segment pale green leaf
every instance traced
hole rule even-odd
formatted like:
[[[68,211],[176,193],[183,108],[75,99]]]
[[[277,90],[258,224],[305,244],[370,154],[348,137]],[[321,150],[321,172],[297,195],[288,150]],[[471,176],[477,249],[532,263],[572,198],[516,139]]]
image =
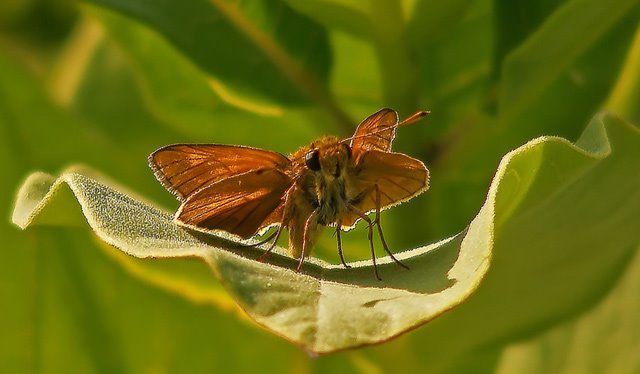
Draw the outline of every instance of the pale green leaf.
[[[253,260],[261,253],[259,249],[245,247],[229,235],[202,233],[175,223],[170,215],[120,192],[115,188],[73,170],[65,172],[57,179],[43,173],[35,173],[25,183],[19,193],[13,220],[22,228],[52,215],[49,210],[68,188],[74,193],[91,227],[106,242],[135,257],[200,257],[205,260],[243,309],[260,324],[312,352],[323,353],[384,341],[430,320],[459,304],[476,289],[488,268],[495,237],[494,266],[474,297],[461,308],[443,318],[437,326],[454,330],[468,328],[464,347],[523,333],[532,327],[579,309],[602,293],[638,244],[632,230],[640,221],[638,213],[640,176],[627,180],[639,149],[637,130],[604,115],[595,118],[576,146],[561,138],[539,138],[508,154],[501,163],[484,206],[465,232],[444,241],[398,254],[411,270],[401,270],[387,258],[380,260],[383,282],[375,280],[369,262],[355,263],[351,270],[312,259],[300,274],[294,271],[296,260],[275,253],[269,264]],[[627,182],[621,194],[628,202],[619,208],[594,203],[624,176]],[[563,272],[542,271],[545,263],[561,263],[575,251],[586,260],[567,264],[562,269],[571,271],[573,278],[560,283]],[[616,231],[607,226],[597,230],[591,220],[605,214],[616,219]],[[502,307],[508,311],[506,316],[495,316],[494,308],[503,298],[511,301]],[[491,326],[490,332],[477,330],[478,317]],[[544,309],[532,307],[555,297],[564,302],[548,304]],[[584,235],[576,235],[584,224],[593,228]],[[602,183],[600,173],[617,170]],[[615,242],[615,247],[606,252],[601,248]],[[552,230],[564,222],[565,230]]]
[[[469,227],[467,240],[460,236],[400,254],[399,258],[415,270],[405,271],[386,258],[379,261],[379,270],[384,278],[383,283],[375,280],[370,262],[354,264],[353,270],[315,260],[309,262],[302,273],[295,273],[296,260],[275,254],[270,265],[253,260],[261,253],[258,249],[244,247],[226,235],[203,234],[176,224],[170,215],[76,171],[67,171],[56,179],[44,173],[31,174],[19,193],[13,219],[20,227],[26,227],[40,217],[51,216],[48,207],[70,190],[74,193],[90,225],[101,239],[135,257],[200,257],[206,260],[244,310],[259,323],[312,352],[323,353],[383,341],[431,319],[458,304],[476,287],[487,268],[491,237],[491,211],[485,213]],[[42,219],[37,223],[47,223]]]

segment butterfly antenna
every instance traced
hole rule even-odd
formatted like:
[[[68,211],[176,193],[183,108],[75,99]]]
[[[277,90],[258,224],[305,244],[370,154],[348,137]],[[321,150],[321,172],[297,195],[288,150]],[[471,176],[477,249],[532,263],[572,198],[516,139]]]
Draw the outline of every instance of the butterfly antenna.
[[[415,122],[423,118],[429,114],[430,114],[430,111],[419,111],[401,121],[396,127],[407,125]]]

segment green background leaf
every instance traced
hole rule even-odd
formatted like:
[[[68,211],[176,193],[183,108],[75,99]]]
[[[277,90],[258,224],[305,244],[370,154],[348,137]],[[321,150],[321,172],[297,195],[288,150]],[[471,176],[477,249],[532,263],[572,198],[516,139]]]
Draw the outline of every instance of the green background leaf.
[[[223,1],[198,0],[187,2],[157,2],[141,0],[131,1],[107,0],[97,0],[92,3],[114,9],[143,21],[158,31],[188,56],[204,70],[218,77],[242,92],[253,92],[279,100],[299,100],[310,84],[321,84],[327,78],[331,58],[326,31],[306,17],[292,11],[285,3],[278,1],[250,2],[236,5]]]
[[[178,204],[154,179],[146,164],[146,156],[158,146],[178,142],[219,142],[256,146],[288,153],[326,132],[348,137],[357,120],[384,106],[393,106],[404,116],[419,108],[433,111],[425,122],[400,130],[394,149],[425,161],[432,173],[431,191],[383,214],[385,234],[394,251],[421,246],[461,232],[478,213],[502,156],[537,136],[554,135],[577,140],[589,119],[602,108],[639,124],[639,1],[619,0],[603,6],[596,0],[530,3],[403,1],[271,1],[232,9],[289,57],[311,81],[300,81],[224,17],[216,2],[194,1],[185,5],[105,1],[91,5],[31,0],[0,5],[0,155],[4,182],[0,186],[0,207],[7,219],[0,227],[4,251],[0,292],[3,302],[1,366],[11,371],[210,371],[231,368],[247,371],[403,371],[542,372],[587,368],[632,372],[638,370],[632,348],[638,345],[637,326],[637,235],[638,183],[637,131],[611,116],[597,117],[576,145],[591,152],[611,143],[612,153],[604,158],[585,156],[565,142],[549,139],[508,163],[515,172],[503,175],[504,198],[498,198],[494,255],[487,277],[467,302],[418,329],[382,345],[309,360],[305,352],[251,323],[202,262],[192,259],[143,260],[124,255],[89,234],[71,194],[51,206],[57,227],[39,226],[21,232],[8,222],[17,188],[34,169],[56,175],[68,165],[83,162],[139,195],[172,211]],[[369,259],[364,227],[343,236],[348,261]],[[336,265],[335,240],[325,233],[314,254]],[[213,25],[194,37],[198,19]],[[216,56],[231,57],[218,66]],[[533,222],[539,230],[521,229]],[[317,59],[303,58],[312,49]],[[272,71],[272,75],[257,74],[259,69]],[[581,281],[580,293],[571,291]]]

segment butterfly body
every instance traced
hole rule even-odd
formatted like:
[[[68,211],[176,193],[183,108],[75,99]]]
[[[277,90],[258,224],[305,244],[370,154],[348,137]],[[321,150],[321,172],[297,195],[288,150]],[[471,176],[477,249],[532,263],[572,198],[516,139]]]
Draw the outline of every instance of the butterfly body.
[[[349,212],[349,203],[354,193],[353,174],[355,170],[355,165],[351,156],[351,148],[336,137],[328,136],[319,139],[291,154],[290,159],[297,161],[293,169],[297,171],[296,186],[292,192],[292,197],[290,220],[287,225],[289,229],[289,253],[295,257],[299,257],[303,250],[307,254],[313,246],[322,226],[334,226],[340,223],[341,218]],[[312,215],[306,243],[304,237],[304,221]]]
[[[182,223],[212,230],[223,230],[247,239],[274,226],[278,226],[270,251],[285,227],[289,232],[289,253],[299,259],[298,271],[313,247],[324,226],[335,226],[341,262],[346,266],[342,253],[340,233],[353,227],[358,220],[365,220],[369,226],[369,238],[376,277],[378,277],[372,238],[375,225],[385,250],[399,265],[406,267],[396,259],[386,246],[380,223],[380,214],[382,210],[410,199],[428,188],[428,171],[422,162],[400,153],[391,152],[391,145],[397,127],[410,123],[424,116],[428,112],[419,112],[400,123],[394,110],[384,108],[370,116],[361,123],[352,137],[345,139],[329,136],[322,137],[286,157],[279,153],[247,147],[212,144],[191,145],[181,144],[162,147],[150,155],[149,162],[159,181],[182,202],[175,218]],[[376,212],[375,222],[368,217],[370,212]]]

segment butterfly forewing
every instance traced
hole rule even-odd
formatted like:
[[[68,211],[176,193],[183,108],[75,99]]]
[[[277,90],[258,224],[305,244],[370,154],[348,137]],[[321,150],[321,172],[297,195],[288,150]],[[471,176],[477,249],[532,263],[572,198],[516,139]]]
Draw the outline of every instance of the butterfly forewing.
[[[355,132],[350,144],[354,156],[357,160],[364,152],[375,150],[375,151],[390,152],[392,143],[395,136],[396,126],[399,120],[396,112],[391,109],[385,108],[371,115],[361,122]]]
[[[223,230],[245,238],[253,236],[262,228],[269,224],[281,223],[275,220],[265,223],[266,219],[283,204],[283,199],[286,191],[292,182],[287,175],[276,169],[259,169],[224,179],[214,183],[190,196],[183,203],[176,215],[177,220],[185,223],[207,229]]]
[[[429,181],[429,172],[425,165],[420,161],[403,154],[374,151],[369,151],[364,154],[356,167],[355,190],[363,193],[352,203],[359,211],[368,212],[374,211],[377,207],[381,210],[405,201],[427,189]],[[351,213],[343,218],[342,224],[346,226],[352,226],[361,216]],[[376,184],[380,195],[380,201],[376,204]]]
[[[185,200],[192,194],[199,190],[223,179],[253,170],[275,168],[284,170],[290,162],[286,157],[278,153],[247,147],[212,144],[178,144],[160,148],[149,156],[149,163],[158,179],[164,186],[181,200]]]

